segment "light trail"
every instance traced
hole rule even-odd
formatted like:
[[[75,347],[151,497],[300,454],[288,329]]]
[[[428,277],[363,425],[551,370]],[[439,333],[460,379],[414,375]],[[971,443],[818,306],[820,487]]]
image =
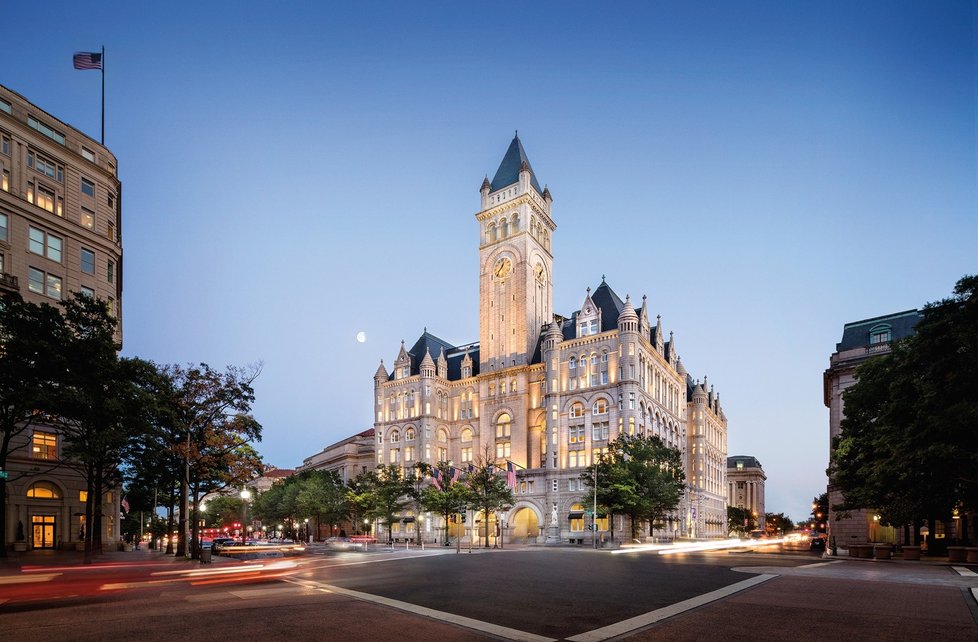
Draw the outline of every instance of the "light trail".
[[[709,542],[699,542],[684,544],[654,544],[634,546],[611,551],[612,555],[644,552],[655,552],[661,555],[670,555],[687,553],[726,550],[738,548],[748,548],[752,549],[781,544],[785,540],[780,539],[748,540],[733,539]]]

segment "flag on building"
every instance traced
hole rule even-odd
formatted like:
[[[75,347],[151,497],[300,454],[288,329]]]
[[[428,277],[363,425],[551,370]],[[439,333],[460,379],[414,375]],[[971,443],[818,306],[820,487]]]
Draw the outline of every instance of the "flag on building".
[[[467,469],[467,473],[471,474],[475,472],[475,467],[473,463],[469,462]]]
[[[121,500],[120,505],[124,512],[128,514],[130,510],[130,506],[126,498],[125,497]]]
[[[452,475],[451,482],[454,483],[458,482],[461,477],[462,471],[456,468],[452,467]]]
[[[517,487],[516,486],[516,475],[514,463],[508,460],[507,459],[506,466],[506,477],[507,485],[513,488]]]
[[[73,65],[75,70],[102,70],[102,53],[86,52],[76,52],[73,57]]]
[[[431,474],[433,481],[434,486],[440,490],[442,489],[441,483],[442,479],[442,472],[437,468],[433,468]]]

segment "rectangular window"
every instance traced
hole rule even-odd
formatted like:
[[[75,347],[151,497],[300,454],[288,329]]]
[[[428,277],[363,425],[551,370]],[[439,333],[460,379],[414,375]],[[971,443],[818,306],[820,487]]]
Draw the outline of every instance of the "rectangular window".
[[[111,297],[109,297],[106,302],[107,304],[107,310],[108,314],[112,317],[116,317],[116,305],[115,300]]]
[[[28,125],[32,128],[62,145],[66,145],[65,136],[31,116],[28,116]]]
[[[48,273],[46,276],[46,296],[56,299],[61,299],[62,289],[62,278]]]
[[[79,501],[83,503],[87,502],[88,495],[88,491],[79,491]]]
[[[37,185],[36,190],[36,200],[35,205],[50,212],[54,212],[54,208],[55,196],[54,192],[41,185]]]
[[[46,256],[53,261],[61,262],[63,242],[61,238],[44,232],[43,230],[30,226],[29,229],[29,251],[35,254]]]
[[[3,170],[0,176],[0,189],[4,190],[9,192],[10,180],[10,175],[8,170]]]
[[[32,440],[32,456],[37,459],[56,459],[57,455],[57,435],[52,433],[34,432]]]
[[[496,447],[496,458],[506,458],[510,457],[511,447],[511,443],[508,441],[504,442],[497,442]]]
[[[0,110],[8,114],[12,114],[11,104],[4,100],[0,99]]]
[[[559,490],[559,482],[557,479],[553,479],[555,480],[552,480],[552,488],[553,492],[558,492]]]
[[[593,320],[591,321],[590,322],[590,334],[597,334],[598,332],[598,322],[597,320]]]
[[[603,440],[607,440],[609,437],[609,426],[608,422],[599,422],[592,425],[592,441]]]
[[[80,289],[81,294],[90,298],[95,298],[95,290],[91,288],[85,286],[81,286]]]
[[[115,263],[111,260],[107,260],[107,283],[114,283],[115,277]]]
[[[81,178],[81,192],[84,194],[94,198],[95,196],[95,187],[94,183],[84,178]]]
[[[34,168],[37,172],[61,182],[64,180],[64,167],[32,151],[28,151],[27,162],[28,166]]]
[[[94,226],[95,216],[94,212],[84,207],[81,208],[80,222],[83,226],[89,229],[93,229]]]
[[[110,221],[107,225],[107,238],[112,241],[116,241],[115,224]]]
[[[600,373],[601,384],[608,384],[608,372],[604,371]]]
[[[461,450],[461,460],[463,463],[472,461],[472,454],[473,450],[472,447],[463,447]]]
[[[7,241],[8,239],[8,215],[0,213],[0,240]]]
[[[1,252],[0,255],[0,274],[4,274],[4,256]]]
[[[0,137],[0,153],[9,156],[10,154],[10,138],[5,135]]]
[[[87,160],[94,163],[96,160],[95,153],[92,151],[82,146],[81,152],[82,156]]]
[[[575,444],[584,444],[585,428],[583,424],[582,425],[572,426],[568,427],[568,443],[572,445]]]
[[[62,281],[60,277],[53,275],[47,274],[43,271],[29,266],[28,273],[28,289],[33,292],[45,295],[55,299],[61,299]]]
[[[579,325],[579,336],[583,337],[587,335],[588,326],[587,322],[581,322]]]

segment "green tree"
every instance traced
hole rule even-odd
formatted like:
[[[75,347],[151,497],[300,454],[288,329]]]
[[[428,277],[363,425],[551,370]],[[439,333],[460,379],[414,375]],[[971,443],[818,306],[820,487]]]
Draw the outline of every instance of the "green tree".
[[[857,382],[844,393],[846,414],[840,436],[834,439],[829,476],[843,490],[845,501],[830,508],[841,513],[857,508],[875,508],[885,524],[908,526],[924,520],[949,519],[955,510],[973,516],[978,508],[978,431],[973,429],[978,423],[978,276],[967,276],[958,281],[951,297],[926,305],[913,334],[893,344],[891,353],[868,360],[856,371]],[[962,538],[967,539],[967,519],[962,519]]]
[[[65,351],[65,331],[63,317],[58,309],[46,304],[38,305],[25,301],[15,292],[0,298],[0,416],[0,469],[7,470],[7,460],[10,455],[29,445],[30,440],[25,438],[34,427],[47,421],[44,411],[59,388],[64,371],[60,366],[60,357]],[[6,496],[7,482],[17,480],[0,478],[0,525],[6,524],[7,501]],[[0,557],[7,556],[6,528],[0,528]]]
[[[757,521],[750,509],[742,507],[727,506],[728,531],[732,533],[737,533],[743,536],[747,536],[751,531],[757,529]]]
[[[794,529],[794,523],[790,518],[783,513],[765,513],[765,523],[767,532],[772,535],[782,535]]]
[[[829,509],[827,492],[814,497],[812,501],[812,509],[809,518],[809,524],[813,532],[826,533]]]
[[[499,475],[500,470],[495,464],[491,451],[491,446],[487,445],[481,456],[474,462],[474,470],[468,474],[465,482],[468,488],[470,506],[475,510],[482,513],[483,533],[486,548],[489,548],[489,516],[491,512],[511,506],[515,500],[511,488],[506,484],[505,477]]]
[[[372,498],[373,475],[372,471],[363,471],[354,478],[348,481],[345,496],[346,508],[352,522],[354,532],[359,534],[364,525],[363,521],[369,517]]]
[[[685,489],[685,475],[680,450],[668,446],[657,436],[621,435],[611,443],[607,454],[587,468],[580,478],[591,491],[582,501],[593,499],[595,466],[597,470],[598,503],[612,518],[615,513],[624,513],[630,515],[632,539],[637,538],[640,522],[648,521],[650,535],[657,524],[668,512],[677,509]]]
[[[300,473],[296,483],[300,486],[296,498],[297,510],[304,516],[315,517],[317,538],[320,530],[320,525],[324,521],[330,526],[330,535],[335,535],[334,530],[335,525],[349,517],[349,510],[346,501],[346,494],[344,485],[337,471],[314,470]]]
[[[202,512],[202,520],[207,528],[230,528],[233,523],[240,521],[244,508],[244,500],[238,495],[221,495],[208,500]]]
[[[423,488],[420,493],[421,505],[427,510],[436,513],[442,517],[445,529],[443,543],[448,546],[449,540],[449,525],[452,515],[463,513],[471,498],[471,490],[460,480],[453,480],[455,469],[447,462],[439,462],[437,466],[428,469],[429,475],[436,470],[440,473],[441,481],[437,484],[431,484]]]
[[[397,518],[397,514],[413,502],[414,485],[412,481],[404,477],[399,466],[381,464],[374,470],[369,482],[371,503],[367,513],[368,517],[379,520],[388,530],[388,543],[393,543],[392,526]]]

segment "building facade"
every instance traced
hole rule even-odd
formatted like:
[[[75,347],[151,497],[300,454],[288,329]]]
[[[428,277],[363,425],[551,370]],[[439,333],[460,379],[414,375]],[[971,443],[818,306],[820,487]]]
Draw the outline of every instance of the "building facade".
[[[317,470],[336,471],[342,481],[347,483],[356,478],[360,473],[375,469],[374,429],[370,428],[338,442],[327,446],[320,452],[304,459],[302,465],[295,470],[300,473],[307,470]]]
[[[628,296],[623,301],[605,281],[583,293],[580,309],[566,316],[553,312],[553,242],[557,227],[553,214],[553,199],[548,187],[541,187],[518,137],[512,141],[492,181],[486,178],[480,188],[481,206],[475,217],[478,227],[480,315],[479,342],[455,346],[425,331],[411,347],[402,344],[389,372],[382,361],[374,376],[375,462],[409,468],[416,463],[451,462],[460,469],[487,454],[502,467],[511,460],[519,470],[513,508],[493,518],[508,541],[587,541],[586,488],[580,478],[582,471],[620,434],[652,434],[684,453],[690,489],[682,503],[654,535],[667,538],[724,536],[726,528],[726,420],[716,394],[691,378],[679,358],[672,332],[666,337],[659,317],[652,323],[646,297],[637,309]],[[608,518],[598,518],[598,531],[609,530]],[[621,534],[626,525],[619,522],[614,530]],[[440,528],[426,517],[428,528]]]
[[[766,476],[760,462],[753,456],[732,456],[727,458],[727,481],[728,505],[735,507],[748,509],[755,518],[758,529],[765,529],[765,486]]]
[[[845,418],[843,392],[856,382],[855,373],[858,366],[874,356],[884,355],[890,352],[892,342],[911,335],[920,315],[916,309],[845,324],[842,339],[831,356],[829,368],[823,373],[823,401],[829,412],[829,444],[830,454],[833,440],[841,434],[841,422]],[[829,512],[827,535],[839,547],[847,549],[849,544],[860,544],[868,542],[908,543],[902,541],[902,531],[881,525],[875,512],[871,508],[849,511],[848,516],[839,515],[831,507],[843,503],[843,495],[840,489],[829,480],[828,490]]]
[[[117,160],[110,150],[7,88],[0,85],[0,295],[15,292],[31,302],[54,304],[74,291],[104,299],[119,322],[116,339],[121,343],[122,252],[121,239],[121,185],[117,173]],[[74,547],[84,533],[85,482],[78,474],[61,465],[62,436],[53,428],[40,426],[22,433],[12,445],[7,464],[7,523],[3,525],[8,542],[14,542],[22,531],[25,539],[17,547],[40,548]],[[119,492],[110,490],[103,498],[103,543],[118,541]]]

